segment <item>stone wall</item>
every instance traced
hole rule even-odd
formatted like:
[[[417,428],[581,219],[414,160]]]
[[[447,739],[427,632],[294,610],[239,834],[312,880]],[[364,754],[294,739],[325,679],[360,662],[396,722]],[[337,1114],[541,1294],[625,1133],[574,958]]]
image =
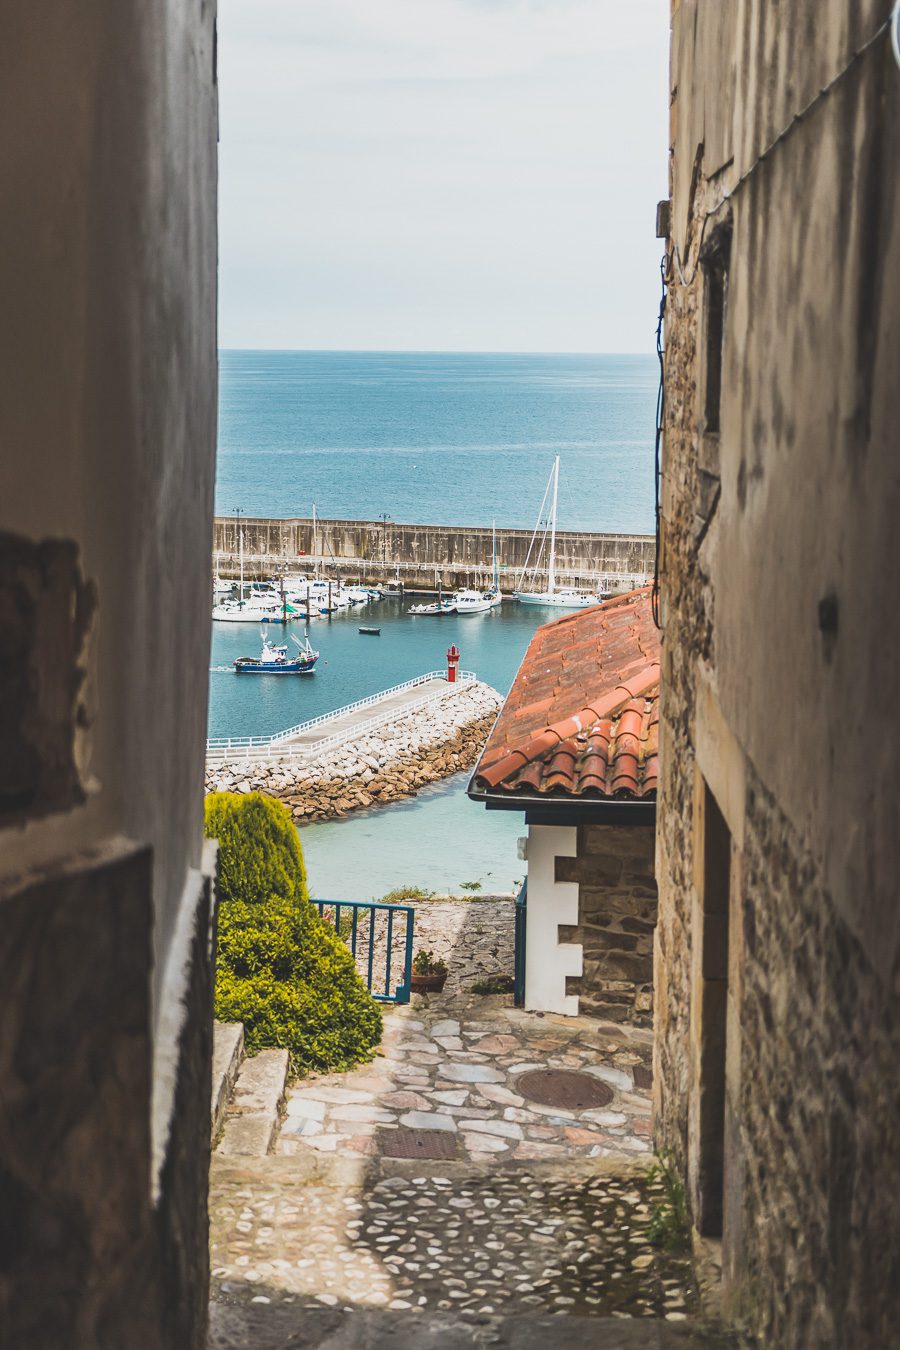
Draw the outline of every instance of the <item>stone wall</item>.
[[[567,993],[579,996],[579,1014],[649,1026],[652,1022],[653,936],[657,907],[657,894],[654,876],[654,831],[652,826],[625,827],[589,825],[578,828],[577,857],[557,859],[557,879],[579,883],[579,924],[560,926],[560,941],[582,944],[583,975],[567,979]]]
[[[741,1058],[737,1107],[725,1121],[732,1194],[726,1193],[726,1267],[731,1284],[741,1286],[734,1308],[752,1323],[764,1345],[882,1347],[892,1344],[900,1324],[900,1254],[897,1243],[896,1197],[900,1194],[900,1022],[895,991],[879,981],[865,952],[836,911],[816,864],[770,795],[750,773],[742,866],[740,960]]]
[[[655,1124],[657,1144],[671,1150],[686,1182],[695,1221],[711,1237],[722,1234],[725,1305],[772,1346],[841,1345],[881,1350],[897,1323],[896,1223],[883,1197],[897,1190],[897,1145],[886,1122],[896,1120],[900,839],[892,821],[900,791],[900,748],[892,709],[884,716],[883,690],[900,686],[900,647],[895,610],[884,604],[884,577],[898,571],[896,439],[900,394],[888,354],[900,339],[900,301],[881,281],[900,266],[897,177],[900,83],[884,28],[888,3],[798,0],[789,12],[752,0],[739,11],[712,0],[678,0],[673,4],[671,201],[665,333],[665,430],[662,466],[662,675],[657,863],[659,920],[655,936]]]
[[[311,565],[313,555],[327,565],[336,559],[349,574],[374,582],[393,577],[397,566],[406,585],[434,586],[438,577],[444,586],[464,583],[466,575],[480,570],[487,579],[491,569],[493,540],[491,528],[463,527],[390,523],[387,529],[373,521],[318,520],[314,535],[312,519],[241,519],[247,561],[264,558],[269,568],[280,563],[299,569]],[[557,568],[562,579],[602,572],[653,575],[654,545],[653,536],[560,531],[557,535]],[[532,531],[498,528],[496,535],[502,588],[511,590],[528,554]],[[236,574],[238,555],[237,527],[234,517],[217,517],[214,544],[223,576]],[[358,566],[366,561],[375,565],[374,570]]]

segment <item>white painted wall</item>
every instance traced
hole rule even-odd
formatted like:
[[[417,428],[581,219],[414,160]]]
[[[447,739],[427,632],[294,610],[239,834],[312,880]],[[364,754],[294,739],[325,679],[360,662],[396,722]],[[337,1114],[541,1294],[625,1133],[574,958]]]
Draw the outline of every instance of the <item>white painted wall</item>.
[[[526,850],[528,869],[525,1006],[528,1010],[553,1012],[576,1016],[579,1010],[578,996],[566,994],[566,978],[582,976],[582,944],[560,943],[558,929],[560,924],[576,924],[578,920],[579,889],[577,883],[555,881],[555,861],[557,857],[576,857],[577,831],[574,827],[530,825]]]

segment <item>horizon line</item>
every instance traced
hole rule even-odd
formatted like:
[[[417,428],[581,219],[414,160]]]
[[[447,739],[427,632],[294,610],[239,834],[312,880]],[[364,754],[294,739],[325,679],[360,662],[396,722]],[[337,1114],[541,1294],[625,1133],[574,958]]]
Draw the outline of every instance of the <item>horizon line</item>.
[[[575,356],[656,356],[656,352],[651,349],[647,351],[599,351],[584,349],[505,349],[445,348],[316,347],[220,346],[216,349],[220,352],[274,352],[316,354],[355,354],[390,355],[479,355],[483,356],[504,355],[526,356],[530,355]]]

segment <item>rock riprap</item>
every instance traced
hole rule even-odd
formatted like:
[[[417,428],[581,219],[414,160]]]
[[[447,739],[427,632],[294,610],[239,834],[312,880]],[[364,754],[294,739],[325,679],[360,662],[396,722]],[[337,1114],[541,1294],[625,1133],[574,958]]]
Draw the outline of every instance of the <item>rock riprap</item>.
[[[341,817],[354,810],[385,804],[415,795],[419,789],[473,766],[502,704],[502,697],[486,683],[474,682],[445,697],[322,753],[292,762],[289,758],[207,764],[206,791],[259,792],[285,800],[298,823]]]

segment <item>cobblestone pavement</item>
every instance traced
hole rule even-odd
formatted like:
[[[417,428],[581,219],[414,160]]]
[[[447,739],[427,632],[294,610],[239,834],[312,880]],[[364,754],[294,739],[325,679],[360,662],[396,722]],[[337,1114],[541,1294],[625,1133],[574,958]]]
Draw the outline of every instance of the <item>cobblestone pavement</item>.
[[[267,1158],[240,1165],[222,1160],[213,1168],[211,1202],[213,1280],[216,1298],[227,1303],[295,1304],[300,1308],[381,1309],[447,1312],[477,1316],[527,1314],[578,1317],[657,1317],[672,1323],[683,1322],[697,1310],[689,1257],[652,1246],[647,1231],[653,1207],[664,1198],[664,1188],[642,1162],[544,1164],[536,1166],[455,1163],[427,1172],[417,1163],[352,1163],[336,1159],[319,1160],[312,1173],[292,1159]]]
[[[361,1158],[430,1156],[417,1153],[417,1142],[435,1156],[434,1135],[440,1135],[440,1155],[448,1159],[548,1161],[569,1157],[608,1158],[650,1154],[650,1033],[603,1024],[591,1019],[531,1014],[512,1008],[510,996],[467,996],[455,998],[444,996],[387,1012],[381,1052],[373,1062],[347,1074],[312,1076],[290,1088],[276,1152],[288,1156],[312,1151]],[[542,1069],[582,1072],[600,1100],[578,1107],[548,1105],[526,1096],[529,1074]]]

